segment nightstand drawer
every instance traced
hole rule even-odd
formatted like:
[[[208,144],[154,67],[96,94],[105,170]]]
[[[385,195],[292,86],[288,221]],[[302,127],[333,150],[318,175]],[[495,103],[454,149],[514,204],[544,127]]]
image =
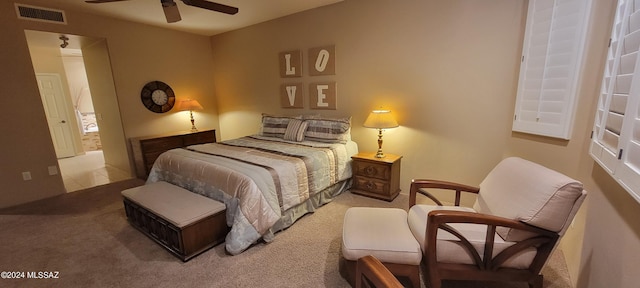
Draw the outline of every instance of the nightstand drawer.
[[[363,176],[376,178],[384,180],[388,180],[390,177],[390,165],[374,163],[372,162],[356,161],[358,162],[354,162],[354,171],[355,175],[359,175]]]
[[[389,181],[382,181],[377,179],[365,177],[357,176],[357,174],[354,178],[353,188],[357,190],[364,190],[373,193],[381,195],[389,195]]]

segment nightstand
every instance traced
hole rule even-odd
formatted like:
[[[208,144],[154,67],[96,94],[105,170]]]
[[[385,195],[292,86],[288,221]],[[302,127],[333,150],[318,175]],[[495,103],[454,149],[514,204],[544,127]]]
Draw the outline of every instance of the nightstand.
[[[351,190],[352,193],[363,195],[388,201],[392,201],[400,192],[399,184],[400,180],[400,174],[401,156],[386,153],[384,158],[376,158],[374,153],[360,153],[352,156],[353,178],[353,186]]]

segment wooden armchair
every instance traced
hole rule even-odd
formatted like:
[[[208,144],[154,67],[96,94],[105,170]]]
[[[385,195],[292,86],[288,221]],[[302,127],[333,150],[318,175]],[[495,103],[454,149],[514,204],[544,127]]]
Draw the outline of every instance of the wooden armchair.
[[[575,215],[586,195],[581,183],[557,172],[525,160],[513,157],[501,161],[481,183],[479,188],[455,183],[435,180],[412,180],[410,192],[408,223],[412,232],[420,244],[423,252],[424,274],[431,287],[440,288],[442,279],[488,281],[526,281],[530,287],[541,288],[543,281],[541,270]],[[455,206],[445,206],[425,189],[441,189],[455,191]],[[462,192],[479,194],[473,208],[459,207]],[[436,205],[417,204],[417,195],[424,195],[434,201]]]
[[[405,288],[392,273],[376,258],[374,256],[368,255],[358,259],[356,266],[356,273],[355,288],[367,287],[386,288]]]

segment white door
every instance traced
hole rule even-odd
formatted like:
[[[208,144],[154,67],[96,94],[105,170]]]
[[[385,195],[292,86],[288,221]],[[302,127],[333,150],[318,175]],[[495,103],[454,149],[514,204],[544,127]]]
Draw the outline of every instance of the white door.
[[[62,84],[58,74],[52,74],[38,73],[37,76],[38,85],[40,92],[47,119],[57,158],[62,158],[75,156],[75,151],[73,143],[73,137],[71,129],[73,123],[70,119],[66,104],[66,98],[62,89]]]

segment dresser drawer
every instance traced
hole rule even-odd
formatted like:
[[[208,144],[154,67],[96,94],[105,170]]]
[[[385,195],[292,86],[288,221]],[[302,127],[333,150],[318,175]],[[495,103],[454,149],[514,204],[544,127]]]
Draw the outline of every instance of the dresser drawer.
[[[386,180],[390,179],[391,168],[390,170],[390,165],[376,163],[372,162],[358,161],[354,163],[354,173],[357,175],[376,178]]]
[[[205,132],[200,132],[187,135],[184,136],[183,141],[184,141],[183,145],[185,146],[194,145],[198,144],[211,143],[215,142],[215,134],[211,131],[203,131]]]
[[[381,195],[389,195],[389,181],[383,181],[373,178],[363,177],[359,176],[355,176],[353,186],[354,184],[354,189],[358,190],[362,190]]]
[[[166,151],[162,150],[163,151],[152,151],[148,152],[143,155],[144,159],[144,164],[148,172],[149,171],[150,171],[154,163],[159,156]]]
[[[152,152],[161,151],[163,152],[174,148],[178,148],[183,146],[183,141],[181,137],[165,137],[167,138],[150,139],[141,141],[141,145],[142,151],[145,151],[145,153]]]

